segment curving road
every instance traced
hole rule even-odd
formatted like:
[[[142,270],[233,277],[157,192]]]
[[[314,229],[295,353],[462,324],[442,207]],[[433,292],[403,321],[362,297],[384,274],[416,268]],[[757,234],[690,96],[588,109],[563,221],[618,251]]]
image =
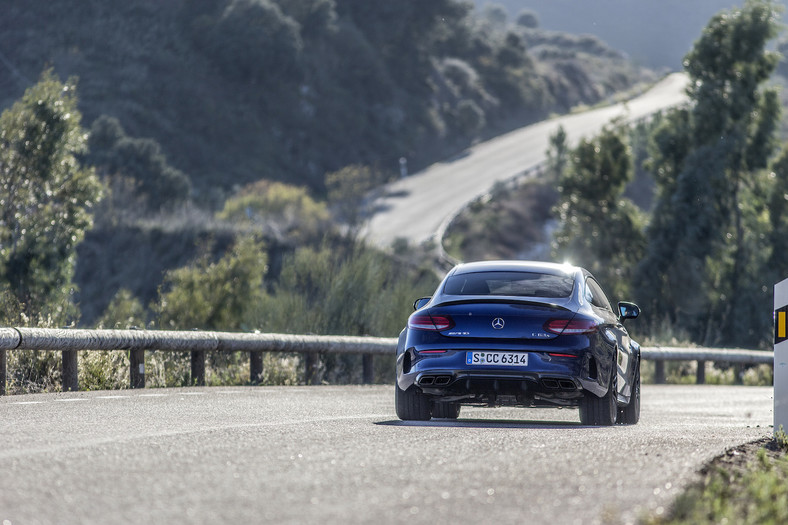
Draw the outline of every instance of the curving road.
[[[608,428],[582,427],[573,410],[463,409],[462,420],[405,424],[394,417],[392,386],[344,386],[177,389],[9,396],[0,398],[0,524],[341,523],[631,523],[645,512],[660,513],[703,463],[733,446],[771,435],[773,388],[644,385],[641,424]]]
[[[366,225],[364,234],[369,241],[383,248],[389,247],[396,238],[406,238],[410,243],[420,244],[433,238],[443,222],[467,204],[486,193],[498,182],[509,180],[544,161],[550,138],[561,125],[566,130],[570,144],[578,143],[580,138],[594,135],[613,119],[620,118],[633,121],[686,101],[685,89],[688,81],[686,74],[674,72],[645,93],[627,102],[585,112],[559,117],[519,129],[472,147],[456,158],[435,164],[422,171],[388,185],[383,194],[370,205],[375,212]]]

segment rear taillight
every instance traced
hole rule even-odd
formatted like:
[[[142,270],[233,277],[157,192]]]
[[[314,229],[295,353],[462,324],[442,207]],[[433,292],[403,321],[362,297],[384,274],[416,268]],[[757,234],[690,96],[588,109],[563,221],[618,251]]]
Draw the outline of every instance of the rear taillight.
[[[553,319],[547,321],[544,325],[544,329],[549,332],[559,335],[576,335],[590,333],[596,331],[598,325],[595,321],[587,319],[574,319],[570,320],[566,319]]]
[[[436,331],[440,331],[452,328],[454,323],[450,316],[436,315],[430,315],[426,313],[420,314],[412,314],[408,321],[408,327],[411,329]]]

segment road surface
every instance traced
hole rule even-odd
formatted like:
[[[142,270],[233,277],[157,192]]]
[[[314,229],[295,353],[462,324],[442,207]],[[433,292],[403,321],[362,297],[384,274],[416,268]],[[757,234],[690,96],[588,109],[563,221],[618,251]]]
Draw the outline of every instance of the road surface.
[[[444,523],[631,523],[645,512],[660,513],[704,463],[733,446],[771,435],[773,388],[709,386],[644,386],[641,424],[603,428],[580,426],[577,411],[550,409],[465,409],[459,421],[401,422],[394,416],[393,385],[177,389],[28,395],[0,397],[0,523],[18,525],[51,524],[394,523],[425,524]]]
[[[564,127],[570,144],[577,144],[581,138],[594,136],[607,124],[617,118],[633,121],[686,101],[685,89],[688,79],[683,73],[675,73],[668,76],[646,93],[627,102],[585,112],[559,117],[519,129],[472,147],[454,159],[435,164],[422,171],[388,185],[381,196],[372,203],[371,208],[375,211],[362,232],[370,242],[383,248],[388,248],[395,239],[403,238],[414,244],[420,244],[433,238],[443,222],[472,201],[488,192],[498,182],[507,181],[544,161],[550,138],[560,126]]]

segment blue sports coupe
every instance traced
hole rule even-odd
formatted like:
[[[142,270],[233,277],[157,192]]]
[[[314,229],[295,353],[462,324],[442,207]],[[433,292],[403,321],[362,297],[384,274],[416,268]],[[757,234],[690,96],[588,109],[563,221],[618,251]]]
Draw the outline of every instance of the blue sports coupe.
[[[640,347],[629,335],[622,322],[639,316],[639,308],[633,303],[619,302],[615,312],[599,284],[589,272],[580,267],[540,262],[508,261],[490,261],[456,265],[445,277],[432,297],[417,300],[406,327],[400,334],[397,347],[395,402],[397,415],[401,420],[457,419],[461,406],[578,407],[582,425],[636,424],[640,415]]]

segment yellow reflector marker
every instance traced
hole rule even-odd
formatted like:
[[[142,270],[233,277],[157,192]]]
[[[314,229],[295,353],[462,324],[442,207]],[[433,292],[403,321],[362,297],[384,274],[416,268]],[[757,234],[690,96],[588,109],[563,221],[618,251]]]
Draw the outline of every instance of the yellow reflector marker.
[[[782,311],[778,313],[778,338],[786,338],[786,311]]]

